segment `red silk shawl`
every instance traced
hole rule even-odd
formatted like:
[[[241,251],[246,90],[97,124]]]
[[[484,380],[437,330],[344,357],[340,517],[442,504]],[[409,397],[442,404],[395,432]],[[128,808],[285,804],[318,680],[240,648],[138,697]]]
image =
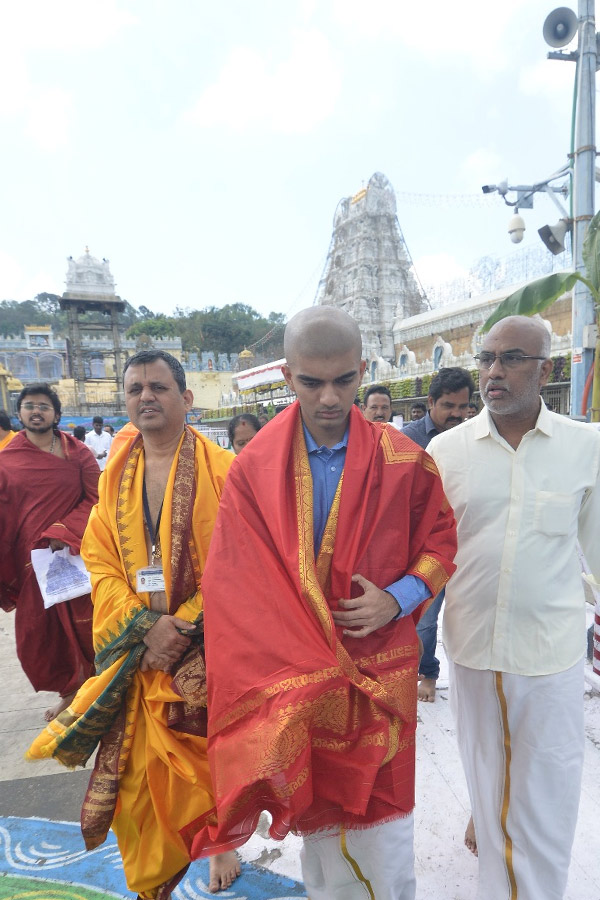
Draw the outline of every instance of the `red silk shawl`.
[[[392,427],[371,424],[353,407],[345,466],[316,563],[313,551],[312,481],[297,402],[254,438],[234,462],[227,480],[203,578],[209,721],[209,754],[218,814],[218,826],[191,828],[184,837],[192,841],[192,856],[240,845],[252,834],[262,809],[273,814],[272,837],[283,838],[288,831],[311,832],[330,826],[360,828],[410,813],[414,805],[414,742],[416,723],[418,647],[415,626],[422,608],[360,640],[343,636],[330,617],[338,599],[362,593],[350,578],[357,572],[383,589],[406,573],[421,576],[435,597],[452,573],[456,541],[455,522],[433,461],[423,450]]]

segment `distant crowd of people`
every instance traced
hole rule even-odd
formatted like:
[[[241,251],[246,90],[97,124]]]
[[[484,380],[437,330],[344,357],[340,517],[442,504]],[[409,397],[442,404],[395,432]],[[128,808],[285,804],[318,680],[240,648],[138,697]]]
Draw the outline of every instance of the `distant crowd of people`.
[[[0,607],[14,612],[18,659],[35,689],[58,692],[58,702],[45,713],[48,724],[28,749],[28,759],[54,759],[73,768],[97,754],[80,820],[87,849],[100,846],[112,826],[117,838],[128,886],[140,900],[168,900],[193,858],[210,856],[210,893],[229,889],[242,870],[235,850],[251,837],[264,810],[270,814],[270,836],[281,840],[292,830],[302,835],[301,869],[310,900],[415,900],[414,843],[416,701],[435,701],[438,675],[437,619],[445,597],[444,644],[450,667],[450,695],[473,814],[464,842],[479,856],[480,897],[497,900],[563,900],[577,815],[583,759],[583,591],[576,546],[585,553],[591,583],[600,584],[600,432],[549,411],[539,395],[552,370],[548,332],[539,320],[510,316],[492,327],[476,357],[482,409],[475,405],[473,376],[461,367],[443,368],[431,379],[426,402],[414,402],[403,428],[393,426],[393,399],[386,385],[372,385],[356,400],[366,368],[358,326],[346,313],[331,306],[298,312],[285,327],[283,377],[297,400],[272,418],[243,413],[229,422],[230,453],[185,423],[194,401],[179,360],[162,350],[140,350],[124,366],[124,395],[129,422],[115,437],[99,415],[90,430],[62,431],[60,398],[48,384],[27,385],[16,400],[22,430],[15,434],[8,415],[0,412]],[[31,550],[45,548],[82,556],[93,592],[45,607],[31,562]]]

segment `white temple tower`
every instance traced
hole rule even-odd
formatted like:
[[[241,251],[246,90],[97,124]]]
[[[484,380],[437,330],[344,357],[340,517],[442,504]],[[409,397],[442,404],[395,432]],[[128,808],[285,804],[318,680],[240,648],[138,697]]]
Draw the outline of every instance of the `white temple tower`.
[[[369,362],[369,370],[375,372],[377,360],[381,358],[392,365],[396,365],[392,326],[395,317],[405,318],[426,311],[426,305],[411,270],[412,263],[397,219],[395,193],[388,179],[382,173],[374,173],[366,187],[353,196],[340,200],[334,216],[334,228],[327,259],[315,299],[315,304],[336,306],[348,312],[359,324],[363,341],[363,355]]]

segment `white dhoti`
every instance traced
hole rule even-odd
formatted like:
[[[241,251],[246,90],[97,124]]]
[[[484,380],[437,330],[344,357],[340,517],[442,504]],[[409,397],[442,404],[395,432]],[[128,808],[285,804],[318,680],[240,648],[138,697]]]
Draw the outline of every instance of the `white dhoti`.
[[[479,899],[485,900],[563,900],[579,804],[584,747],[583,696],[583,665],[582,661],[566,671],[545,676],[527,676],[471,669],[455,664],[451,665],[451,701],[456,721],[458,741],[471,800],[479,857]]]
[[[414,817],[412,813],[405,817],[360,830],[326,831],[304,837],[301,855],[302,871],[308,900],[414,900],[416,889],[414,869]]]

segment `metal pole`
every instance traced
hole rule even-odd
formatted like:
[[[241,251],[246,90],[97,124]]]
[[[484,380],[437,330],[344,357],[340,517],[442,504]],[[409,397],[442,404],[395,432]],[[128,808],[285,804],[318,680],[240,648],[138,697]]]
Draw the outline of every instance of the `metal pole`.
[[[595,135],[595,81],[597,58],[594,0],[579,0],[578,9],[579,24],[578,39],[578,83],[574,169],[574,194],[573,257],[575,269],[584,275],[583,246],[589,222],[594,215],[595,201],[595,166],[596,158]],[[584,347],[584,328],[595,323],[594,303],[588,288],[578,281],[573,291],[572,318],[571,415],[579,414],[586,376],[592,363],[593,349]]]

